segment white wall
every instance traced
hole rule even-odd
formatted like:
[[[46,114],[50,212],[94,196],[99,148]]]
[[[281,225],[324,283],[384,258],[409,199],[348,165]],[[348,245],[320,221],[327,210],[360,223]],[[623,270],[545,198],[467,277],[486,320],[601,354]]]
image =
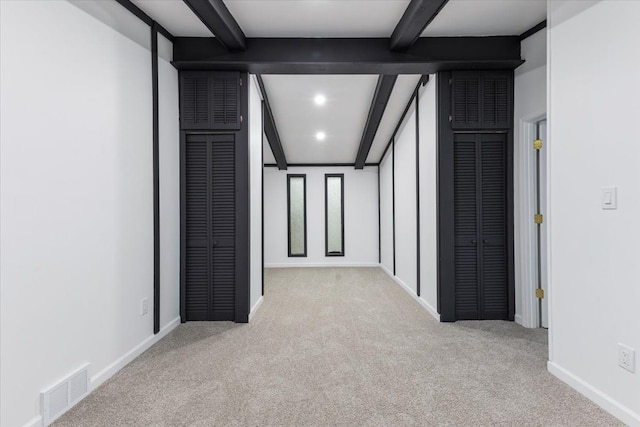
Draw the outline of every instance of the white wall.
[[[342,265],[346,266],[378,266],[378,208],[377,167],[366,167],[362,170],[356,170],[352,167],[292,167],[284,172],[272,167],[267,167],[264,172],[265,188],[265,267]],[[327,173],[344,173],[345,257],[325,257],[325,177]],[[287,198],[287,174],[306,174],[307,204],[307,257],[288,257]]]
[[[394,276],[393,265],[394,244],[392,208],[392,158],[394,151],[389,149],[380,166],[381,205],[382,268],[433,316],[439,320],[437,309],[437,232],[436,209],[436,144],[437,140],[436,117],[436,76],[432,75],[426,86],[421,86],[418,92],[419,114],[418,122],[420,138],[419,142],[420,168],[420,260],[417,255],[416,164],[416,104],[414,99],[396,136],[395,147],[395,234],[396,269]],[[420,296],[417,295],[417,261],[420,261]]]
[[[160,309],[160,320],[162,328],[179,317],[180,291],[180,175],[179,122],[179,103],[178,72],[171,64],[172,56],[165,59],[161,56],[158,61],[159,111],[159,163],[160,185],[160,276],[161,280]],[[159,34],[158,39],[159,51],[172,55],[172,44]]]
[[[436,98],[437,76],[432,74],[426,86],[419,90],[419,111],[420,115],[419,128],[420,145],[419,149],[420,161],[420,249],[421,298],[427,303],[430,312],[438,318],[437,311],[438,302],[437,289],[437,184],[436,176],[437,168],[437,132],[436,121],[437,105]]]
[[[536,229],[533,220],[535,208],[535,187],[532,179],[535,175],[535,158],[532,142],[533,135],[529,134],[529,125],[546,116],[546,47],[547,41],[546,30],[543,30],[522,41],[522,57],[526,62],[515,71],[514,88],[514,226],[515,266],[515,321],[527,327],[538,327],[537,316],[538,304],[533,293],[537,283],[537,263],[535,253]]]
[[[393,275],[394,267],[394,245],[393,218],[393,189],[392,174],[393,150],[390,146],[380,164],[379,172],[380,176],[380,233],[381,265],[389,274]]]
[[[638,196],[640,145],[637,140],[637,125],[640,114],[640,51],[637,46],[640,35],[640,2],[608,1],[597,2],[549,1],[548,60],[549,67],[548,108],[550,262],[550,371],[592,399],[630,425],[640,426],[640,369],[638,358],[640,347],[640,269],[638,245],[640,238],[640,200]],[[636,373],[631,373],[617,366],[618,342],[636,349]],[[618,186],[618,210],[601,210],[601,189],[608,186]]]
[[[262,173],[263,169],[262,162],[263,137],[262,124],[262,101],[257,83],[254,77],[250,75],[249,82],[249,152],[250,194],[250,300],[250,317],[257,308],[262,296],[262,280],[263,276],[262,255]]]
[[[412,290],[413,294],[417,292],[417,249],[416,170],[416,118],[414,101],[401,126],[396,137],[394,155],[396,156],[395,175],[396,251],[396,277]]]
[[[153,233],[151,60],[149,48],[133,41],[66,1],[0,2],[0,16],[1,198],[0,349],[0,425],[17,427],[29,422],[38,423],[40,392],[85,362],[90,362],[91,387],[97,386],[153,340]],[[161,193],[162,242],[177,241],[176,207],[178,187],[168,185],[177,175],[177,130],[177,84],[167,63],[161,61],[161,182],[168,186]],[[177,313],[177,251],[163,251],[162,320],[165,327]],[[141,316],[141,300],[149,297],[150,312]]]

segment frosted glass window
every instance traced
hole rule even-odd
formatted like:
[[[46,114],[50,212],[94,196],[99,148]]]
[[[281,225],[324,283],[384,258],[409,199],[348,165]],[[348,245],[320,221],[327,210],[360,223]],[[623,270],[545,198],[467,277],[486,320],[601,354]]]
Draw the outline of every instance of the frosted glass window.
[[[343,183],[344,179],[344,174],[327,174],[325,177],[325,195],[326,235],[326,256],[344,256],[344,187]]]
[[[306,257],[306,175],[288,175],[288,211],[289,257]]]

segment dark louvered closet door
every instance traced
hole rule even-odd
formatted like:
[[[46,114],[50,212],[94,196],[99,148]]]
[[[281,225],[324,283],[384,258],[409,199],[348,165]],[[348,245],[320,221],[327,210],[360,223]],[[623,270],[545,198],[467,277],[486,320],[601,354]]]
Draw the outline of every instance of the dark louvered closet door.
[[[210,315],[211,282],[210,277],[210,242],[209,208],[209,192],[208,185],[210,170],[207,159],[210,146],[207,136],[195,135],[188,138],[185,147],[185,233],[186,237],[185,266],[185,279],[186,283],[185,292],[185,300],[187,320],[208,320]]]
[[[455,243],[454,253],[455,273],[455,301],[456,319],[461,320],[486,319],[508,319],[508,282],[506,193],[506,134],[454,134],[454,221]]]
[[[187,321],[208,320],[235,320],[236,256],[235,236],[236,232],[236,206],[235,135],[228,135],[189,135],[186,140],[185,153],[185,231],[186,238],[185,269],[185,300]]]
[[[212,116],[212,129],[229,130],[240,129],[240,110],[239,106],[240,98],[240,80],[239,73],[231,72],[227,73],[223,72],[213,72],[211,75],[211,82],[212,90],[211,94]]]
[[[467,72],[461,71],[452,73],[452,81],[451,85],[452,95],[452,104],[451,125],[453,129],[478,129],[481,125],[481,104],[480,100],[481,86],[481,75],[476,72]]]
[[[180,106],[181,114],[180,120],[182,129],[206,129],[210,128],[210,120],[211,112],[209,102],[210,94],[210,89],[209,76],[207,72],[181,72]]]
[[[451,83],[451,129],[467,129],[471,130],[490,129],[509,129],[511,125],[512,91],[511,87],[513,78],[510,71],[486,71],[482,72],[468,71],[452,72]]]
[[[480,284],[481,289],[480,296],[481,319],[508,319],[508,311],[507,237],[506,196],[507,192],[506,179],[506,134],[483,134],[479,135],[480,143],[481,186],[480,194],[481,204],[481,233],[482,239],[481,250],[482,268]]]
[[[510,83],[511,79],[509,73],[496,71],[497,72],[484,72],[482,84],[482,114],[483,128],[488,129],[505,129],[510,127],[510,121],[511,117],[510,110]]]
[[[515,301],[513,237],[514,233],[513,205],[513,70],[462,70],[438,73],[437,87],[439,124],[438,129],[438,232],[438,310],[443,321],[496,319],[513,320],[515,313]]]
[[[212,142],[211,159],[212,170],[211,179],[212,262],[212,280],[213,284],[212,305],[212,320],[234,320],[235,310],[235,269],[236,265],[235,254],[235,154],[234,134],[228,135],[216,135],[211,137]]]
[[[455,307],[457,319],[478,319],[479,315],[478,304],[478,245],[477,206],[477,138],[475,134],[455,134],[454,139],[454,222],[455,244],[454,252],[455,274]]]

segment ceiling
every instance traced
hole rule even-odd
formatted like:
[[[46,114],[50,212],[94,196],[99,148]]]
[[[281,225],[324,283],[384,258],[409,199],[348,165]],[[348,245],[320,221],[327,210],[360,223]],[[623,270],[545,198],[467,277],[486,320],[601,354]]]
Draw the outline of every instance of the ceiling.
[[[389,37],[407,7],[409,0],[372,0],[368,1],[356,0],[226,0],[225,4],[248,37]]]
[[[182,0],[132,0],[132,2],[165,28],[173,35],[183,37],[212,37],[212,33],[208,29]]]
[[[278,131],[288,163],[354,163],[376,87],[378,75],[264,75],[263,79]],[[224,0],[225,4],[247,37],[287,37],[310,38],[362,37],[389,38],[411,0]],[[422,37],[516,35],[522,34],[546,18],[546,0],[450,0],[423,32]],[[175,36],[212,37],[211,33],[182,0],[131,0],[140,8]],[[384,151],[421,76],[400,75],[397,80],[374,139],[367,161],[376,164]],[[323,107],[317,107],[312,98],[319,93],[325,94],[327,101]],[[265,137],[265,163],[276,163]],[[315,134],[321,131],[327,135],[324,141],[317,141]]]
[[[353,163],[356,155],[378,78],[378,75],[263,75],[264,85],[288,163]],[[315,104],[314,97],[319,94],[326,97],[326,104],[319,106]],[[327,137],[321,142],[316,139],[316,132],[323,132]]]
[[[519,35],[546,19],[546,0],[450,0],[429,25],[422,35],[424,37],[447,36],[486,36],[509,35]]]

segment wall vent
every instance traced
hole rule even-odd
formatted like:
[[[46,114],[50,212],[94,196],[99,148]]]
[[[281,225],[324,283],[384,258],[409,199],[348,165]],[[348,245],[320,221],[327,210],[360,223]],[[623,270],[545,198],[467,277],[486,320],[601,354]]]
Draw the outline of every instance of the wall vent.
[[[44,427],[49,425],[85,397],[88,393],[89,388],[88,363],[87,363],[59,382],[41,393],[42,415]]]

